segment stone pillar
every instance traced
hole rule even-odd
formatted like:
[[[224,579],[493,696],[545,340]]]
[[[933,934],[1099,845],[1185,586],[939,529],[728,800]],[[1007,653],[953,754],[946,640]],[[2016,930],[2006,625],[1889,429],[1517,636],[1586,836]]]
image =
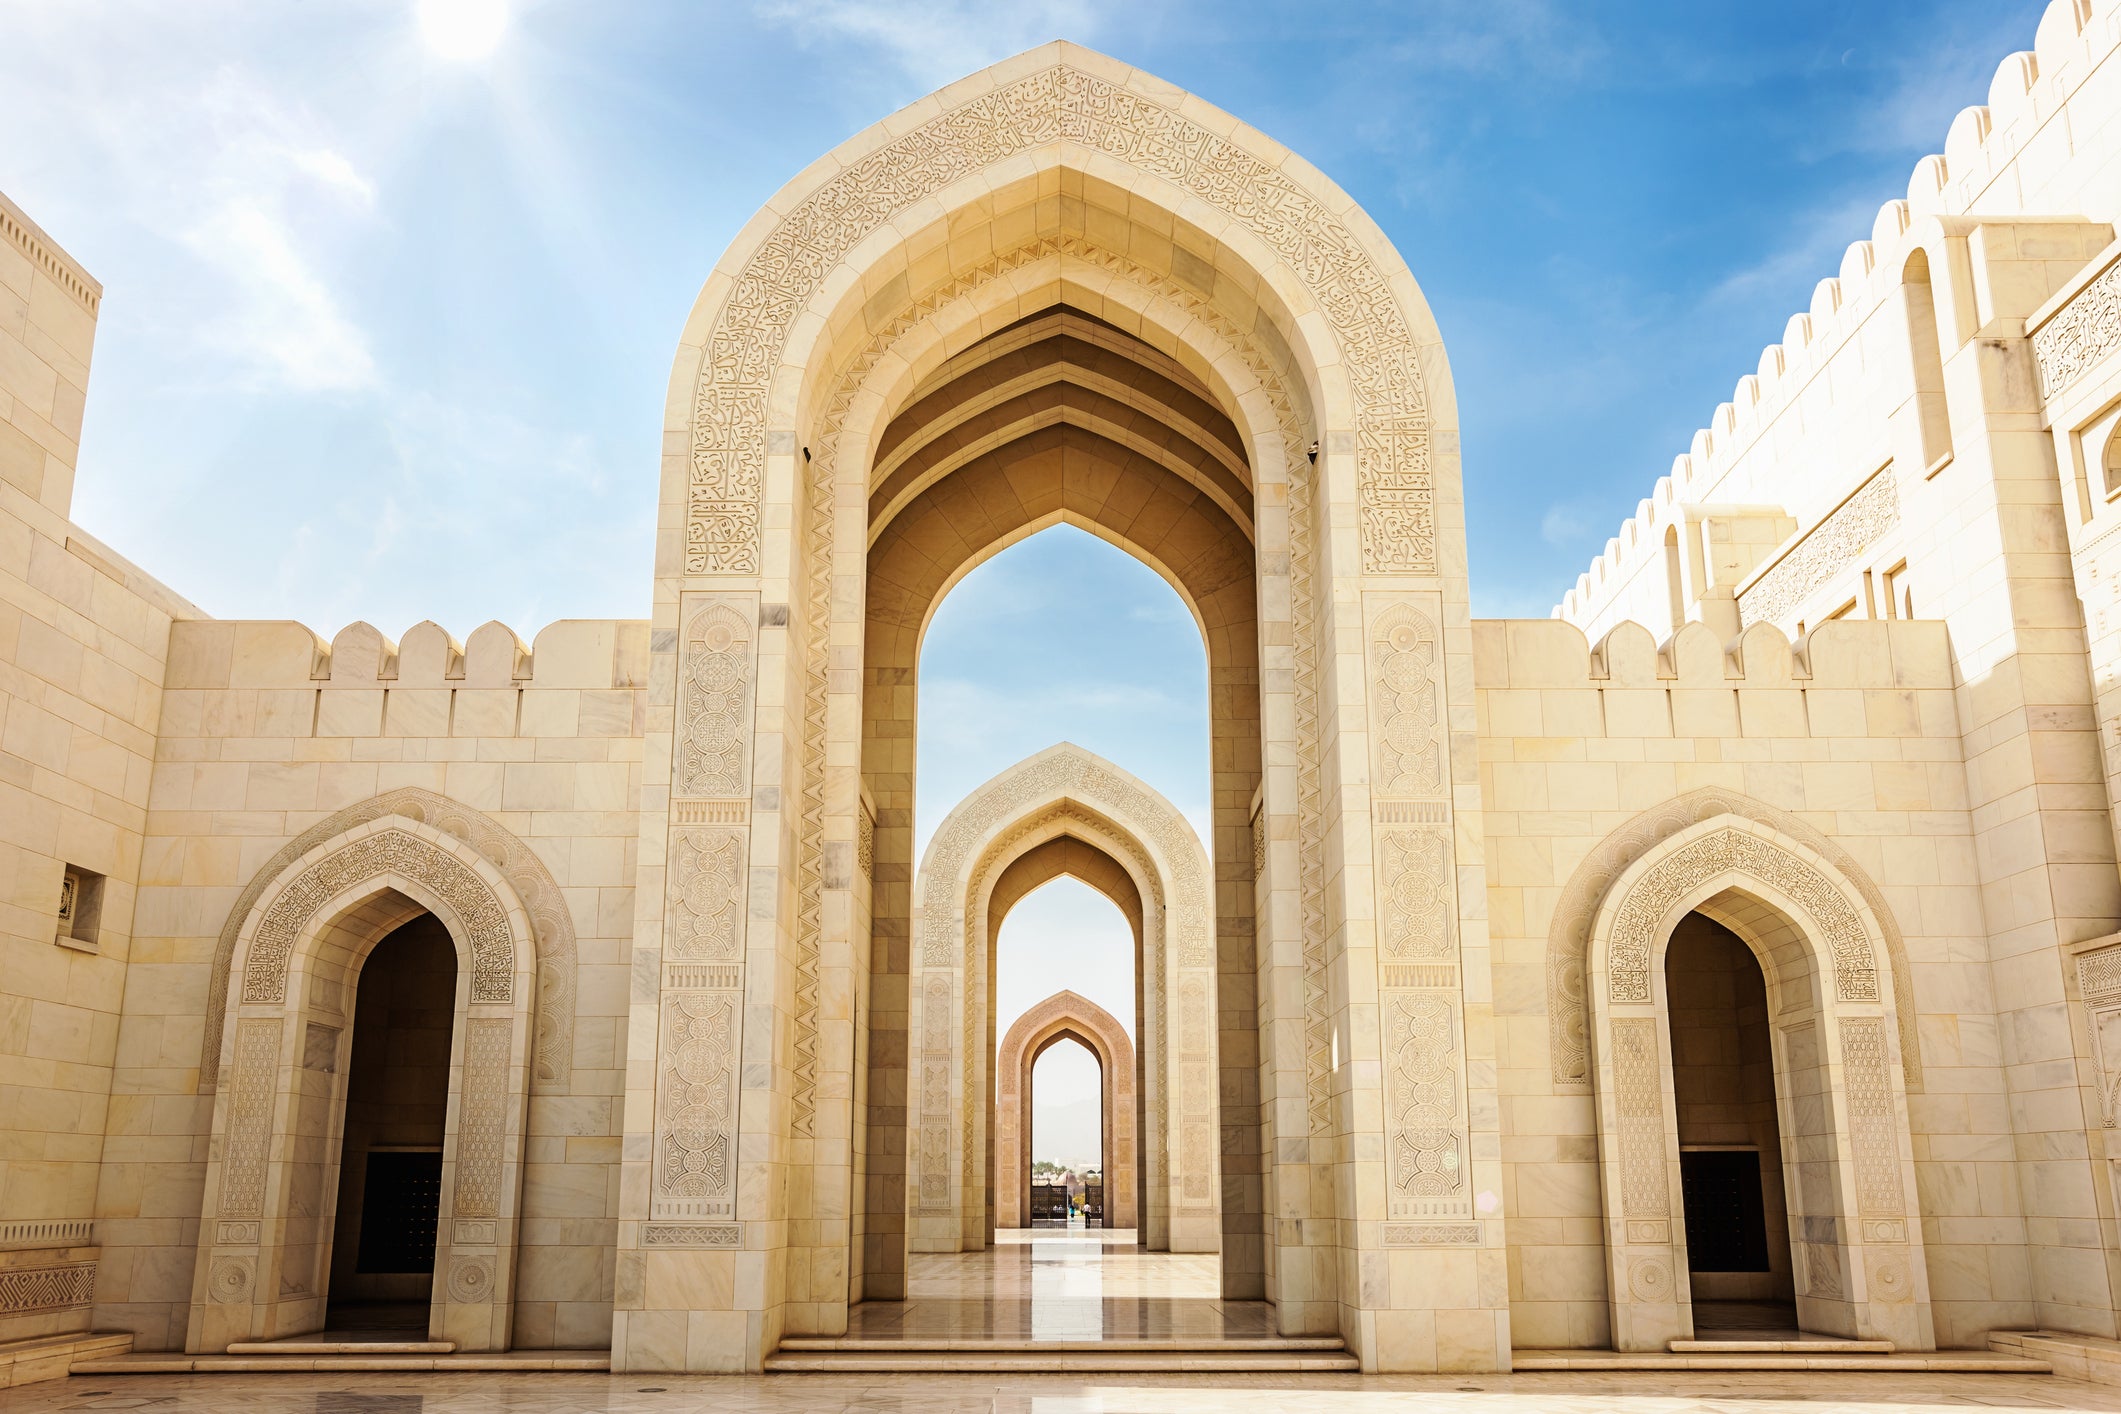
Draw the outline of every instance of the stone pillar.
[[[2114,1337],[2116,1272],[2098,1220],[2112,1209],[2105,1176],[2093,1162],[2087,1131],[2099,1125],[2090,1067],[2071,1034],[2067,945],[2112,931],[2121,909],[2081,609],[2072,581],[2058,472],[2047,435],[2023,321],[2083,259],[2083,222],[2025,222],[1996,226],[1956,218],[1926,222],[1923,237],[1941,355],[1945,426],[1934,408],[1914,398],[1894,418],[1895,461],[1912,522],[1910,563],[1950,569],[1913,585],[1915,614],[1948,622],[1959,687],[1957,694],[2006,1085],[2010,1097],[2037,1323],[2043,1327]],[[1949,457],[1920,460],[1948,437]]]
[[[1333,527],[1332,734],[1324,743],[1328,801],[1328,873],[1340,880],[1330,938],[1332,1094],[1341,1141],[1337,1201],[1342,1237],[1343,1330],[1368,1370],[1491,1370],[1508,1368],[1510,1348],[1491,996],[1480,829],[1472,652],[1454,438],[1440,428],[1421,439],[1433,461],[1433,518],[1425,525],[1385,499],[1395,491],[1380,471],[1361,476],[1353,458],[1336,458],[1327,476],[1355,478],[1362,524]],[[1438,360],[1430,375],[1448,385]]]

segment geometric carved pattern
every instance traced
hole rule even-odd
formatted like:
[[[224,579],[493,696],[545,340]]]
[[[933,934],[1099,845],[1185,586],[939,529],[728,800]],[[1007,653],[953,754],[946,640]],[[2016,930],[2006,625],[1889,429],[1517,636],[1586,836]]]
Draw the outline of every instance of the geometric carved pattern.
[[[1436,564],[1428,425],[1416,344],[1386,277],[1339,216],[1282,172],[1177,112],[1073,68],[1057,65],[937,115],[849,165],[788,212],[739,270],[707,341],[695,396],[684,567],[689,575],[758,572],[769,380],[779,366],[789,329],[829,271],[874,231],[968,174],[1057,142],[1074,142],[1108,154],[1216,206],[1276,251],[1304,280],[1335,334],[1355,398],[1356,470],[1364,569],[1373,572],[1434,573]]]
[[[733,1211],[734,1163],[734,1091],[739,995],[728,993],[665,991],[662,996],[660,1082],[657,1104],[655,1208],[664,1216],[726,1216]]]
[[[233,1061],[235,1094],[231,1097],[220,1214],[234,1217],[259,1217],[262,1213],[282,1026],[279,1018],[246,1018],[239,1022]]]
[[[1379,832],[1383,847],[1384,952],[1392,959],[1454,957],[1450,880],[1450,848],[1448,836],[1438,831],[1390,830]]]
[[[1383,1230],[1383,1246],[1430,1246],[1457,1245],[1478,1246],[1481,1241],[1481,1227],[1477,1222],[1451,1224],[1386,1224]]]
[[[1611,1023],[1621,1159],[1623,1214],[1631,1219],[1664,1219],[1671,1214],[1658,1040],[1658,1021],[1653,1018],[1615,1018]]]
[[[1824,584],[1855,559],[1860,552],[1899,523],[1897,481],[1889,467],[1877,473],[1814,528],[1741,596],[1739,603],[1741,623],[1774,622],[1793,612],[1810,593]]]
[[[502,1180],[513,1021],[505,1017],[469,1019],[467,1026],[457,1147],[453,1215],[457,1218],[497,1218]]]
[[[1892,972],[1902,1076],[1907,1093],[1921,1093],[1923,1070],[1916,1029],[1915,989],[1904,943],[1887,900],[1856,862],[1828,838],[1792,815],[1733,791],[1712,787],[1691,791],[1637,815],[1607,836],[1574,870],[1552,910],[1547,949],[1547,1001],[1552,1083],[1564,1090],[1588,1089],[1591,1080],[1587,1036],[1589,1004],[1583,979],[1591,926],[1614,881],[1652,848],[1685,829],[1725,814],[1757,822],[1791,838],[1825,860],[1870,908],[1884,934],[1887,958]]]
[[[97,1262],[90,1262],[0,1272],[0,1317],[85,1306],[92,1303]]]
[[[2080,955],[2076,961],[2080,1000],[2086,1011],[2099,1090],[2103,1127],[2112,1128],[2121,1123],[2121,948],[2109,947]]]
[[[1466,1134],[1459,1110],[1455,1006],[1449,995],[1432,993],[1388,993],[1386,999],[1387,1150],[1390,1156],[1390,1214],[1395,1217],[1446,1213],[1453,1205],[1441,1205],[1432,1200],[1455,1198],[1466,1186]]]
[[[471,999],[476,1002],[506,1002],[511,999],[515,961],[515,942],[505,908],[481,878],[448,851],[409,831],[389,828],[360,837],[314,863],[284,887],[257,925],[244,969],[243,1002],[278,1003],[285,1001],[288,969],[295,942],[323,906],[351,887],[385,874],[398,874],[426,885],[454,911],[463,924],[472,956]]]
[[[741,797],[749,794],[750,767],[749,738],[754,636],[751,617],[748,597],[710,601],[686,622],[680,669],[680,709],[677,729],[675,794],[686,797]]]
[[[395,814],[425,824],[461,841],[496,868],[510,884],[530,918],[537,961],[537,1005],[534,1056],[534,1078],[550,1090],[565,1094],[571,1079],[576,981],[576,940],[567,901],[541,859],[519,839],[477,810],[418,787],[404,787],[382,794],[338,812],[299,834],[258,870],[231,910],[216,948],[200,1063],[200,1094],[211,1093],[217,1084],[227,982],[238,935],[258,897],[295,862],[324,842],[372,820]]]
[[[2110,266],[2068,302],[2031,336],[2032,351],[2044,400],[2067,386],[2089,367],[2121,344],[2121,263]]]
[[[1371,679],[1375,701],[1377,770],[1375,793],[1380,796],[1434,796],[1444,787],[1443,744],[1440,734],[1436,673],[1442,654],[1435,630],[1427,618],[1410,605],[1400,604],[1379,618],[1372,647]]]
[[[668,962],[735,961],[742,956],[741,924],[745,904],[744,851],[747,835],[745,831],[722,829],[673,829],[670,856],[671,899],[664,957]]]
[[[1873,1017],[1846,1017],[1840,1021],[1843,1078],[1860,1211],[1866,1217],[1894,1217],[1904,1212],[1901,1170],[1895,1137],[1897,1133],[1882,1019]]]
[[[1652,932],[1681,897],[1718,874],[1735,871],[1770,884],[1805,908],[1824,934],[1822,940],[1831,954],[1838,998],[1843,1001],[1875,1001],[1879,997],[1875,958],[1860,920],[1837,887],[1812,866],[1749,831],[1727,828],[1702,836],[1658,863],[1635,884],[1617,910],[1609,946],[1610,989],[1614,1002],[1650,1001],[1650,963],[1657,941]]]

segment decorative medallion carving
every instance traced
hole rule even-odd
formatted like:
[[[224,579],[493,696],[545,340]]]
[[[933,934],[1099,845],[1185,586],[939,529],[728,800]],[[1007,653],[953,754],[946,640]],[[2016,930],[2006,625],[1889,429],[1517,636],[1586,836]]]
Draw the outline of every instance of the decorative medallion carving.
[[[745,832],[731,829],[682,828],[673,830],[670,857],[670,903],[664,953],[665,962],[734,962],[742,960],[745,907]]]
[[[312,927],[321,908],[353,887],[393,874],[418,882],[443,900],[463,926],[471,955],[471,998],[477,1002],[510,1002],[515,966],[515,941],[505,906],[478,874],[455,856],[409,830],[386,828],[359,836],[301,871],[273,900],[258,923],[245,960],[242,1000],[247,1003],[284,1003],[291,956],[298,939]]]
[[[675,795],[690,797],[745,797],[749,795],[752,698],[755,673],[755,610],[750,596],[686,596],[686,610],[679,662],[679,704],[675,748]]]
[[[735,1139],[735,1059],[738,1053],[739,996],[729,993],[664,991],[663,995],[655,1146],[655,1206],[661,1215],[726,1216],[733,1211]]]
[[[463,1304],[478,1304],[492,1301],[494,1292],[494,1273],[493,1258],[483,1256],[458,1256],[451,1263],[447,1285],[451,1300]]]
[[[513,1022],[505,1017],[471,1018],[466,1025],[466,1049],[457,1140],[453,1216],[460,1218],[498,1218],[504,1170]]]
[[[1630,1293],[1639,1301],[1650,1304],[1665,1304],[1675,1300],[1674,1284],[1670,1267],[1663,1262],[1652,1258],[1636,1258],[1628,1264],[1628,1284]]]
[[[239,1304],[248,1299],[254,1283],[252,1259],[245,1257],[224,1257],[213,1261],[208,1278],[208,1292],[210,1300],[218,1304]]]
[[[1063,64],[1011,83],[934,117],[857,160],[798,202],[747,258],[708,335],[694,402],[684,558],[687,575],[758,573],[769,388],[792,324],[808,307],[821,282],[863,240],[895,217],[976,171],[1059,141],[1082,144],[1176,185],[1240,222],[1304,279],[1334,332],[1355,399],[1354,453],[1364,570],[1374,573],[1434,574],[1436,557],[1428,419],[1419,350],[1389,281],[1339,215],[1273,166],[1173,109]]]

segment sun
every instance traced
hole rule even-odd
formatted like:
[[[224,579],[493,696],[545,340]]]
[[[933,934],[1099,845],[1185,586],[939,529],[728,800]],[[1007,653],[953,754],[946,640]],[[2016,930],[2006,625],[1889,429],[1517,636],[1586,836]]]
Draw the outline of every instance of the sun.
[[[416,0],[416,14],[420,33],[429,50],[439,58],[461,62],[475,62],[491,54],[507,31],[510,17],[507,0]]]

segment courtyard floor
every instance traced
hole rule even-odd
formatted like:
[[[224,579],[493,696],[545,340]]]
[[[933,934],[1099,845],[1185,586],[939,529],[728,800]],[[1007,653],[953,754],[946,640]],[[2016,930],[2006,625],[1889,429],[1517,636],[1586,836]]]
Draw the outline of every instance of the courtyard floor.
[[[1979,1409],[2121,1411],[2121,1388],[2078,1383],[2051,1376],[1780,1374],[1661,1375],[1565,1373],[1498,1376],[1147,1376],[1108,1380],[1064,1376],[783,1375],[744,1377],[542,1374],[317,1375],[289,1374],[78,1376],[0,1392],[0,1409],[10,1414],[51,1414],[79,1410],[139,1410],[146,1414],[655,1414],[851,1414],[899,1410],[917,1414],[1364,1414],[1414,1410],[1488,1414],[1677,1414],[1681,1411],[1770,1414],[1786,1408],[1812,1414]]]

